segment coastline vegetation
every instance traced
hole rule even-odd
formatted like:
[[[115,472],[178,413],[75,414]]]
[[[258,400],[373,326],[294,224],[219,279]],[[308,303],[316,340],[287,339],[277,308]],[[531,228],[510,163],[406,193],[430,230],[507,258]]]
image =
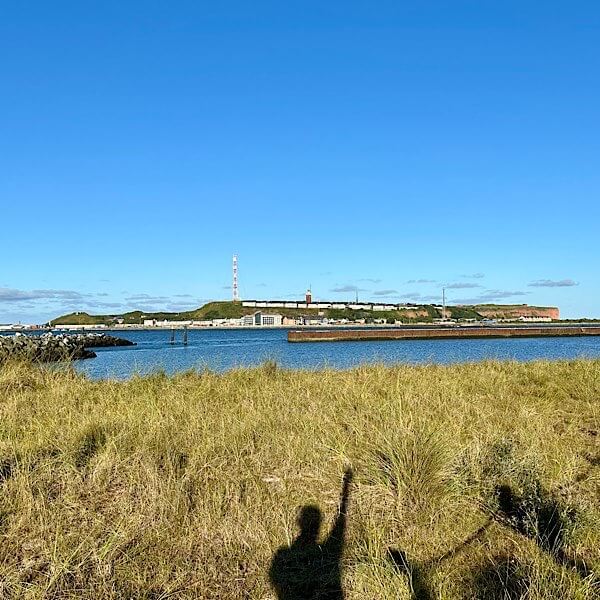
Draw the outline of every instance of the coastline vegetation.
[[[119,315],[125,324],[142,324],[145,319],[151,319],[172,321],[191,320],[204,320],[237,318],[255,313],[257,308],[242,306],[241,302],[211,302],[195,310],[177,313],[133,311]],[[434,306],[424,306],[418,317],[412,316],[410,310],[372,312],[365,310],[339,309],[325,309],[264,308],[259,309],[266,314],[280,314],[287,317],[314,316],[322,315],[332,319],[347,319],[351,320],[376,318],[383,319],[395,319],[407,321],[429,321],[439,316],[439,312]],[[102,324],[109,325],[114,323],[116,315],[91,315],[85,312],[78,312],[61,316],[51,321],[51,325],[71,324],[82,325],[95,325]]]
[[[142,324],[145,319],[151,319],[171,321],[202,320],[237,318],[254,313],[258,309],[251,307],[244,307],[241,302],[223,301],[214,301],[193,310],[175,313],[167,312],[145,312],[137,310],[117,315],[91,315],[85,312],[78,312],[66,314],[49,321],[52,326],[69,324],[76,325],[111,325],[116,323],[118,318],[125,324],[133,325]],[[442,307],[425,303],[424,305],[414,305],[418,310],[407,310],[377,311],[346,309],[327,309],[263,308],[259,309],[266,314],[281,314],[288,317],[313,316],[321,315],[330,319],[347,319],[351,321],[363,319],[369,322],[379,318],[391,323],[397,320],[404,323],[431,322],[435,319],[442,317]],[[446,306],[446,316],[455,319],[465,319],[482,320],[490,310],[501,316],[505,311],[508,316],[515,309],[520,309],[523,305],[498,305],[490,304],[473,306]],[[532,306],[528,309],[536,310],[545,308]]]
[[[600,565],[600,360],[555,362],[489,362],[450,366],[367,366],[345,371],[286,371],[271,363],[221,374],[188,372],[170,377],[162,373],[120,381],[91,381],[68,367],[51,369],[11,362],[0,367],[0,598],[122,598],[285,599],[285,577],[278,573],[279,597],[270,582],[278,560],[293,546],[298,509],[324,515],[323,530],[333,530],[339,521],[338,504],[343,472],[347,521],[338,568],[347,600],[507,598],[513,599],[598,598]]]

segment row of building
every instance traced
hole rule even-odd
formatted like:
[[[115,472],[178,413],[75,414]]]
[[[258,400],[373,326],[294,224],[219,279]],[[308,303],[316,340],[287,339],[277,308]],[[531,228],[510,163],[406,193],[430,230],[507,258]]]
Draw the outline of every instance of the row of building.
[[[404,303],[396,304],[364,302],[347,302],[323,301],[313,302],[309,293],[307,293],[305,301],[264,300],[245,300],[241,302],[243,307],[252,308],[261,308],[314,309],[325,310],[330,309],[374,311],[415,310],[419,310],[421,307],[417,305]]]
[[[293,317],[283,316],[279,314],[266,314],[257,310],[255,313],[238,318],[231,318],[203,320],[171,321],[167,320],[145,319],[143,323],[143,328],[179,328],[188,327],[193,328],[230,327],[285,327],[331,325],[343,325],[349,323],[349,319],[329,319],[323,316],[315,315]],[[460,319],[461,322],[474,325],[478,323],[486,324],[519,321],[525,323],[538,323],[551,322],[552,318],[537,316],[522,316],[516,319],[485,319],[481,321],[474,319]],[[96,330],[109,329],[107,325],[73,325],[60,325],[56,329],[69,330]],[[433,323],[449,325],[458,321],[452,319],[434,319]],[[140,324],[126,324],[122,322],[110,327],[125,328],[138,328]],[[386,319],[379,319],[375,318],[371,320],[375,324],[387,323]],[[358,319],[352,323],[364,323],[365,319]]]
[[[327,324],[333,322],[321,316],[312,316],[290,317],[279,314],[266,314],[261,311],[257,311],[252,314],[246,315],[239,318],[227,318],[207,320],[173,321],[150,319],[143,320],[143,327],[155,327],[159,328],[172,327],[279,327],[303,325],[314,325]]]

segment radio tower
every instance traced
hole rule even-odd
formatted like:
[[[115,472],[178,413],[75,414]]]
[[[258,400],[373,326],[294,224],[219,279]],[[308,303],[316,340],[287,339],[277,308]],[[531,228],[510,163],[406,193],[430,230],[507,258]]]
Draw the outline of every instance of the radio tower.
[[[233,301],[239,301],[238,277],[238,259],[237,254],[233,254],[232,273],[232,291]]]

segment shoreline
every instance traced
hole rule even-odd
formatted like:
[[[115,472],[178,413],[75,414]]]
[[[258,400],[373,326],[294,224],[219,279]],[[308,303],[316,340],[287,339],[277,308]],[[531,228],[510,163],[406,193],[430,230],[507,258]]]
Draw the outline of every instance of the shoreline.
[[[156,331],[187,330],[192,331],[235,330],[306,330],[310,331],[321,330],[353,331],[360,330],[424,330],[439,329],[443,331],[465,331],[481,329],[500,329],[513,328],[518,330],[536,328],[545,329],[568,328],[600,328],[600,321],[569,321],[549,323],[526,323],[508,322],[495,324],[467,323],[431,323],[375,324],[363,323],[291,325],[229,325],[207,326],[182,325],[178,324],[170,326],[146,326],[139,324],[110,326],[86,325],[79,326],[33,327],[20,327],[16,326],[0,328],[0,335],[8,333],[20,333],[26,335],[33,333],[56,332],[91,332]]]

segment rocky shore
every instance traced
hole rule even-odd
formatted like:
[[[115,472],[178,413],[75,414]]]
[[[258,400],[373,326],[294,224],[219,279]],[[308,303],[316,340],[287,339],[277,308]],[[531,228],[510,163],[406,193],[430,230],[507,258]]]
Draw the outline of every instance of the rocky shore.
[[[131,341],[101,333],[69,334],[54,335],[50,333],[39,336],[31,336],[18,333],[11,336],[0,336],[0,363],[13,358],[30,360],[37,362],[50,362],[91,358],[97,355],[88,348],[123,346],[136,345]]]

